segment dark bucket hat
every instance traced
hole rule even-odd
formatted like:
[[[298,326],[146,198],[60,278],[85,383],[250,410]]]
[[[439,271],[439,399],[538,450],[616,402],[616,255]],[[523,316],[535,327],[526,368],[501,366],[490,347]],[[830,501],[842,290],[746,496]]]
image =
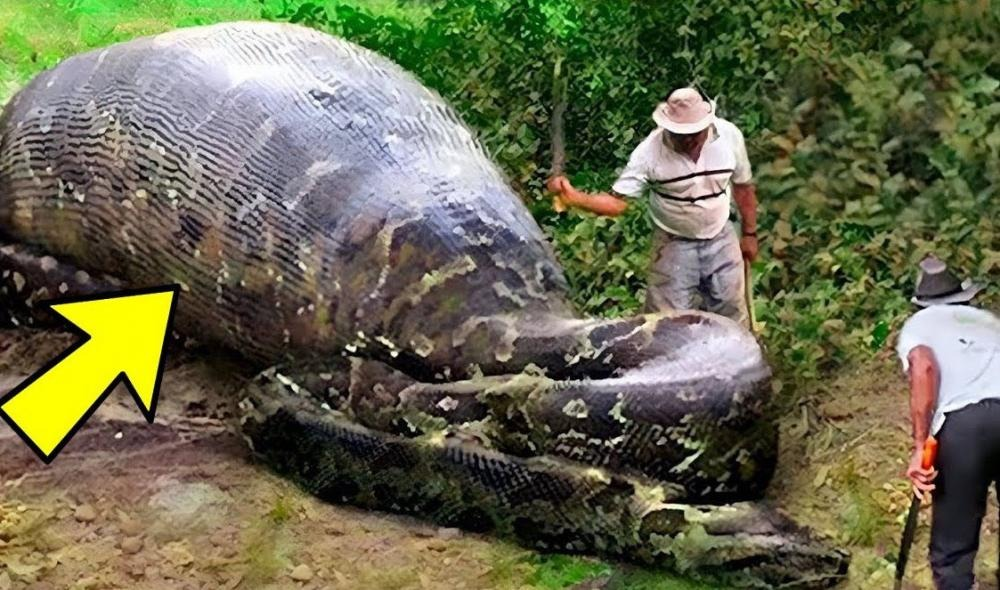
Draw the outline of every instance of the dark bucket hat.
[[[910,301],[920,306],[960,303],[970,301],[983,287],[974,283],[970,280],[961,281],[948,269],[946,264],[935,256],[930,255],[920,262],[914,297]]]

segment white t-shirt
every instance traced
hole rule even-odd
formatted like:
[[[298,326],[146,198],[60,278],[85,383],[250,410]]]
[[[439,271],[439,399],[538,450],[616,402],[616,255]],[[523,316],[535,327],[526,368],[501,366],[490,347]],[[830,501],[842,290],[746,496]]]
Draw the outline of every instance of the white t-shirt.
[[[743,184],[751,181],[752,173],[742,133],[735,125],[721,118],[716,118],[710,137],[702,149],[698,162],[694,162],[686,155],[675,151],[664,141],[668,136],[665,130],[658,128],[652,132],[633,150],[628,163],[612,187],[612,191],[628,197],[642,197],[648,192],[650,196],[650,211],[654,222],[665,231],[687,238],[704,239],[715,237],[728,222],[731,205],[731,183]]]
[[[917,346],[925,345],[933,351],[939,368],[940,380],[937,405],[931,427],[931,434],[936,434],[943,424],[947,413],[989,398],[1000,398],[1000,318],[988,311],[965,305],[933,305],[916,313],[906,321],[899,335],[897,349],[904,371],[908,370],[908,353]]]

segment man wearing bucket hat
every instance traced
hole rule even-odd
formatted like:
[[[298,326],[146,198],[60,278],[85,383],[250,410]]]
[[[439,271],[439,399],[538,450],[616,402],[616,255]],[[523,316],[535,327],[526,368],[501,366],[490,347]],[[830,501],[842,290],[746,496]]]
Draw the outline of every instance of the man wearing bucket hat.
[[[645,306],[647,311],[694,308],[694,296],[700,295],[703,309],[729,317],[749,327],[749,318],[745,297],[744,258],[752,262],[757,253],[755,190],[743,135],[735,125],[717,116],[715,103],[695,88],[681,88],[672,92],[654,110],[653,119],[658,126],[633,151],[627,164],[610,191],[592,195],[576,190],[564,175],[550,178],[548,187],[562,204],[609,216],[619,216],[627,207],[626,198],[637,198],[649,195],[650,213],[654,224],[653,249]],[[729,217],[732,199],[736,201],[741,217],[742,237],[738,238]]]
[[[973,569],[989,485],[1000,483],[1000,317],[968,304],[982,288],[969,281],[960,282],[941,260],[930,255],[921,262],[912,303],[923,308],[906,321],[899,335],[897,349],[904,371],[908,373],[914,450],[907,471],[916,493],[926,498],[933,490],[933,502],[930,557],[935,583],[939,590],[968,590],[974,586]],[[927,470],[920,464],[925,441],[932,436],[938,440],[937,464]]]

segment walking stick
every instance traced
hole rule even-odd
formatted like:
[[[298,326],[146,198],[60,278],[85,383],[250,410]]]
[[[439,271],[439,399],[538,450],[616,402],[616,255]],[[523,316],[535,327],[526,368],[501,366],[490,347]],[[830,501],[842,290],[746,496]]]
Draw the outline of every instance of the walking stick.
[[[750,323],[750,328],[753,334],[758,334],[759,330],[759,325],[757,322],[753,302],[753,297],[752,293],[753,289],[752,285],[751,262],[746,258],[743,259],[744,264],[745,294],[745,302]]]
[[[921,501],[921,496],[914,494],[908,514],[901,541],[899,555],[896,568],[894,590],[901,590],[903,579],[911,545],[914,539]],[[926,470],[931,468],[934,464],[936,457],[938,445],[937,440],[933,437],[929,437],[925,442],[922,457],[922,468]]]

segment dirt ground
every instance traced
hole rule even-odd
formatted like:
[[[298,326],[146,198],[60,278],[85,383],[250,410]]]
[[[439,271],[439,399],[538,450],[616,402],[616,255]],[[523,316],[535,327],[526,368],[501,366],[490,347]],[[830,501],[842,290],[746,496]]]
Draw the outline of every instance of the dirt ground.
[[[796,520],[841,541],[853,554],[851,573],[845,588],[862,590],[892,588],[896,558],[910,500],[910,489],[904,477],[910,446],[908,386],[891,351],[886,351],[862,366],[844,372],[837,378],[818,385],[815,391],[800,396],[796,407],[788,411],[782,425],[782,443],[779,467],[770,492]],[[996,590],[998,512],[995,491],[991,492],[977,564],[978,590]],[[904,589],[933,589],[927,557],[930,507],[921,510],[918,532],[910,553]]]
[[[36,590],[136,588],[161,589],[309,588],[396,589],[520,587],[500,578],[510,578],[523,549],[450,529],[440,529],[412,520],[322,503],[253,463],[243,441],[234,431],[231,395],[245,377],[232,362],[183,359],[167,368],[155,423],[148,425],[124,390],[116,390],[49,467],[41,463],[5,424],[0,430],[0,590],[25,588]],[[0,391],[8,389],[71,343],[69,336],[0,331]]]
[[[533,588],[517,570],[524,550],[498,540],[435,527],[419,521],[323,503],[253,463],[233,421],[234,394],[249,376],[233,360],[209,360],[192,352],[171,355],[154,424],[147,424],[123,389],[115,392],[50,466],[44,466],[6,426],[0,427],[0,590],[26,588],[35,590],[136,588],[163,589],[311,588],[394,589]],[[907,441],[906,390],[890,356],[883,356],[803,397],[783,423],[782,459],[771,494],[798,520],[838,539],[855,554],[847,589],[891,588],[895,555],[909,498],[901,476]],[[72,342],[67,334],[0,330],[0,392],[9,389]],[[928,513],[925,509],[908,571],[909,588],[931,588],[926,558]],[[997,512],[992,501],[979,568],[990,579],[997,557]]]

